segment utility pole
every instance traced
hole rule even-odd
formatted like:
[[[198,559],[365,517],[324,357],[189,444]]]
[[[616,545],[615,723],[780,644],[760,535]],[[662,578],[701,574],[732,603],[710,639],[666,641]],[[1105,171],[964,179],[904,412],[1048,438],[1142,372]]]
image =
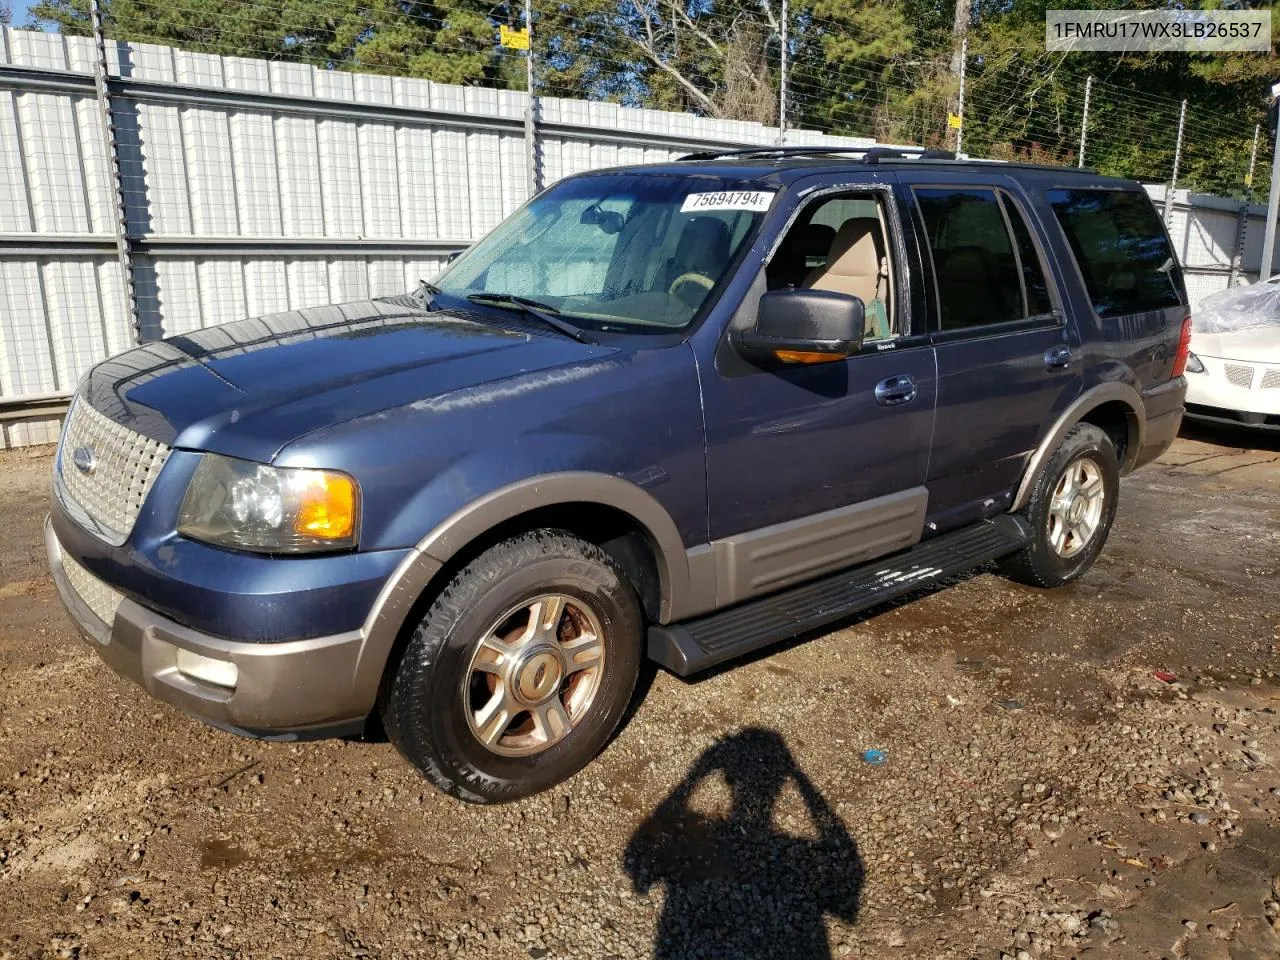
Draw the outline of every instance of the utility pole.
[[[1181,106],[1171,180],[1167,192],[1163,214],[1163,218],[1167,225],[1171,214],[1179,171],[1188,101],[1183,99]]]
[[[1280,83],[1272,85],[1269,112],[1269,124],[1273,141],[1273,161],[1266,223],[1259,280],[1264,280],[1273,274],[1274,247],[1277,222],[1277,210],[1280,205],[1280,137],[1277,137],[1277,112],[1280,108]]]
[[[133,329],[135,342],[141,344],[144,338],[133,279],[131,242],[128,231],[127,212],[119,162],[119,153],[113,105],[110,92],[106,40],[103,25],[100,0],[90,0],[89,8],[92,32],[96,50],[95,75],[95,89],[108,160],[108,172],[112,185],[115,239],[126,309]]]
[[[785,146],[787,124],[788,62],[788,0],[781,0],[781,15],[780,32],[781,36],[779,94],[778,145]]]
[[[542,188],[541,152],[538,143],[537,134],[538,104],[534,86],[534,45],[532,15],[532,0],[524,0],[524,9],[525,29],[527,37],[526,63],[527,107],[525,117],[525,132],[528,154],[529,188],[529,196],[533,198]]]
[[[970,25],[972,0],[956,0],[955,13],[953,25],[953,36],[957,42],[953,56],[951,71],[952,75],[958,78],[961,74],[964,55],[962,49]]]
[[[958,107],[958,124],[956,128],[956,137],[955,152],[958,156],[962,156],[965,95],[966,65],[967,61],[967,36],[961,40],[959,80]]]
[[[1082,168],[1084,164],[1091,97],[1092,81],[1092,76],[1088,75],[1086,82],[1079,152],[1078,155],[1078,167]]]
[[[965,77],[967,54],[967,35],[972,15],[972,0],[956,0],[953,27],[953,40],[955,44],[951,67],[951,73],[958,83],[959,93],[956,113],[960,124],[956,129],[956,137],[955,152],[959,155],[962,149],[963,133],[963,117]]]

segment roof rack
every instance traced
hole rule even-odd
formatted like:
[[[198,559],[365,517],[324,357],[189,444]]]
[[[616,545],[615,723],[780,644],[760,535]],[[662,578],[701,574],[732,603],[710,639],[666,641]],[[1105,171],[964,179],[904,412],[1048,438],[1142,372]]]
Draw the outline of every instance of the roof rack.
[[[680,157],[679,161],[698,161],[737,158],[752,159],[845,155],[858,159],[865,163],[877,163],[883,160],[914,159],[927,160],[957,160],[954,151],[915,147],[887,147],[883,146],[855,147],[814,145],[816,146],[794,146],[756,147],[737,149],[696,152]]]

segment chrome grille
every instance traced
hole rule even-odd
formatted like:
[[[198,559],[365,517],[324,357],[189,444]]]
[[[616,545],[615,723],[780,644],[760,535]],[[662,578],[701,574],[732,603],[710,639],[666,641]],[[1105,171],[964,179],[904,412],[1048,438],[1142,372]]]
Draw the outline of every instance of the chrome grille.
[[[1246,365],[1225,364],[1225,371],[1228,381],[1235,386],[1247,389],[1251,388],[1254,374],[1254,367]]]
[[[58,471],[65,496],[81,509],[105,540],[118,545],[126,540],[153,484],[170,453],[168,446],[129,429],[106,416],[81,400],[77,400],[70,411],[60,446]],[[78,453],[91,462],[87,472],[74,462]]]
[[[1260,385],[1261,389],[1265,389],[1280,388],[1280,368],[1269,368],[1263,374]]]
[[[72,589],[90,610],[109,627],[113,624],[116,612],[123,598],[121,594],[96,577],[70,557],[63,554],[61,558],[63,570]]]

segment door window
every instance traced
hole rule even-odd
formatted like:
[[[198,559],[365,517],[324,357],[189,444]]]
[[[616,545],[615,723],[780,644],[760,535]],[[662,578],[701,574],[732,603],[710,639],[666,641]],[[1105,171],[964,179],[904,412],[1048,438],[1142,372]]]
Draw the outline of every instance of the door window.
[[[1012,322],[1051,313],[1052,307],[1043,265],[1028,228],[1017,207],[993,188],[966,187],[958,188],[917,188],[914,192],[924,222],[937,288],[941,330],[954,330]]]
[[[880,198],[870,193],[843,193],[823,196],[811,201],[801,212],[785,235],[766,268],[768,289],[815,289],[850,294],[863,300],[866,315],[864,338],[868,341],[889,339],[896,328],[892,290],[893,269],[887,241],[886,220]]]
[[[1001,199],[1006,211],[1015,241],[1026,298],[1026,316],[1048,315],[1054,311],[1043,265],[1027,224],[1017,206],[1005,195]]]
[[[1096,313],[1103,318],[1179,306],[1185,302],[1181,273],[1160,220],[1148,196],[1141,192],[1091,189],[1047,190],[1047,197],[1075,255]]]

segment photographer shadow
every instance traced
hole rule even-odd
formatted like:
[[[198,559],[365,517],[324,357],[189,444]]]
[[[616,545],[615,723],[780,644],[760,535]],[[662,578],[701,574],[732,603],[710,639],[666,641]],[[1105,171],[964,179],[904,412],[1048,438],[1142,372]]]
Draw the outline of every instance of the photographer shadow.
[[[666,885],[666,898],[653,949],[657,960],[722,957],[734,960],[824,960],[831,957],[824,918],[829,915],[851,923],[857,920],[865,871],[857,846],[839,818],[795,761],[782,737],[773,730],[750,728],[717,742],[700,756],[681,783],[633,833],[624,856],[624,866],[637,892],[646,893],[656,884]],[[816,836],[793,836],[778,831],[774,824],[775,809],[788,784],[794,784]],[[703,782],[721,774],[730,794],[730,810],[726,817],[706,815],[690,808],[690,800]]]

